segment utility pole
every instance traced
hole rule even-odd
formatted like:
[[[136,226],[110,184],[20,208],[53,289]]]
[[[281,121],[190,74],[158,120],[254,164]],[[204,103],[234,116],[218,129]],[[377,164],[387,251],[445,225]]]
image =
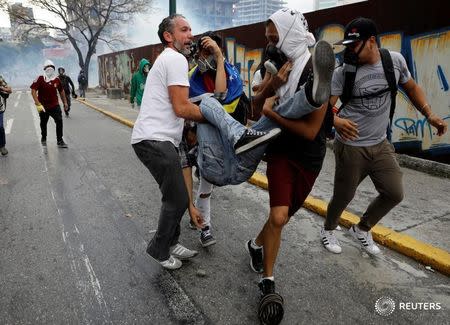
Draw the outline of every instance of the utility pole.
[[[169,0],[169,15],[171,15],[175,13],[176,13],[176,0]]]

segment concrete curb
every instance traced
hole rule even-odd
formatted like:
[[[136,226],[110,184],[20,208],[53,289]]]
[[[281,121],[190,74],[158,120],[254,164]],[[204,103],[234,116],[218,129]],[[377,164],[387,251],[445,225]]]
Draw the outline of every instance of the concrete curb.
[[[444,250],[435,247],[417,240],[410,236],[402,234],[383,226],[377,225],[372,230],[373,237],[375,241],[382,245],[392,249],[402,254],[412,258],[441,272],[446,275],[450,275],[450,253]],[[325,217],[328,204],[324,201],[309,196],[304,203],[303,207],[313,212]],[[89,103],[85,100],[76,99],[77,101],[110,117],[119,122],[132,128],[134,123],[117,115],[97,107]],[[348,228],[359,222],[360,217],[345,210],[340,219],[340,224]],[[248,182],[266,190],[268,189],[268,182],[266,176],[259,173],[255,172]],[[437,163],[435,164],[444,165]]]
[[[93,105],[85,100],[78,99],[74,99],[81,103],[91,108],[100,112],[109,117],[131,128],[133,128],[134,124],[135,123],[131,121],[123,118],[120,116],[110,112],[97,107]]]

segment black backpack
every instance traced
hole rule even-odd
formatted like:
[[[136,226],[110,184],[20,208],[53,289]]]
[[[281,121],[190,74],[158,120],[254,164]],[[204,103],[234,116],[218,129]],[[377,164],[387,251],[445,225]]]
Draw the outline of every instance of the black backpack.
[[[393,63],[392,58],[388,50],[383,48],[379,48],[382,64],[386,79],[388,83],[388,88],[378,91],[374,93],[361,96],[353,96],[352,92],[354,86],[357,69],[350,71],[344,72],[344,86],[342,95],[340,97],[342,104],[339,108],[336,114],[340,112],[352,98],[373,98],[385,93],[389,91],[391,94],[391,100],[390,113],[389,115],[390,121],[387,132],[388,140],[391,141],[391,132],[392,122],[395,111],[396,99],[398,88],[395,76]]]

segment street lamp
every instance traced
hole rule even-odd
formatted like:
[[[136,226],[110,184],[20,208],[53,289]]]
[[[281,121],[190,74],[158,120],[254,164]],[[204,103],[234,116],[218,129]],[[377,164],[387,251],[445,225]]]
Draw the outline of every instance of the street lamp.
[[[176,0],[169,0],[169,15],[171,15],[175,13],[176,13]]]

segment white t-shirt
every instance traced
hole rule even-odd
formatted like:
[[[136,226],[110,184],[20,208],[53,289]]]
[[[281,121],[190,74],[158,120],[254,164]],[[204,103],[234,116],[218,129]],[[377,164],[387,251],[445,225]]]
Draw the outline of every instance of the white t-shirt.
[[[170,48],[166,48],[158,57],[155,61],[153,66],[148,73],[139,114],[135,122],[131,139],[131,144],[139,143],[144,140],[169,141],[178,147],[182,137],[184,119],[176,116],[169,96],[168,87],[176,85],[189,87],[188,72],[188,63],[186,58],[178,52]]]

